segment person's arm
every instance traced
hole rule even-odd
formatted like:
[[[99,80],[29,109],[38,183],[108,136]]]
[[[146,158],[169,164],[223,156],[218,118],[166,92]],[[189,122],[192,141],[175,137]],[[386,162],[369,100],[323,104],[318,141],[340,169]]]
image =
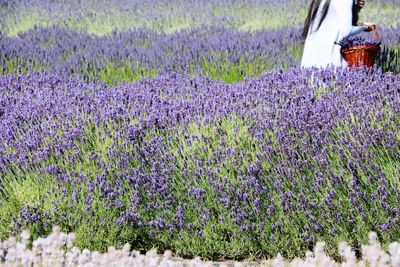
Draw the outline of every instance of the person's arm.
[[[352,23],[352,14],[353,0],[332,0],[331,3],[336,12],[338,17],[337,16],[339,27],[339,39],[343,39],[343,38],[352,36],[360,33],[363,31],[367,30],[369,28],[366,26],[353,26]]]

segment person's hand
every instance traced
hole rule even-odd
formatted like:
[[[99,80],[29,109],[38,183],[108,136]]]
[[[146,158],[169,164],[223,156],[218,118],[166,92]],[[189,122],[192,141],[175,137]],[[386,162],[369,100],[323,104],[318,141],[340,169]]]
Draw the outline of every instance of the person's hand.
[[[369,32],[374,31],[376,29],[376,25],[371,23],[367,24],[365,24],[363,25],[369,27],[364,31]]]
[[[363,30],[366,32],[370,32],[376,29],[376,25],[374,23],[364,22],[362,23],[356,24],[359,26],[367,26],[367,29]]]
[[[357,5],[360,9],[364,7],[365,3],[365,0],[357,0]]]

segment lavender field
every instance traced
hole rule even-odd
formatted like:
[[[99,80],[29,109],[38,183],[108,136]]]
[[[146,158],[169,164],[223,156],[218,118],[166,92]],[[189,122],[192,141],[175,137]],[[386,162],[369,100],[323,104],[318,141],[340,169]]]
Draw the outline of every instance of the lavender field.
[[[288,259],[303,256],[323,240],[326,255],[339,262],[345,258],[337,248],[344,240],[357,258],[361,257],[370,232],[375,232],[385,251],[393,251],[393,243],[400,240],[400,5],[398,0],[370,0],[361,13],[361,20],[376,22],[384,44],[373,69],[301,69],[300,62],[303,46],[301,29],[309,1],[250,0],[94,1],[0,0],[0,241],[30,231],[24,244],[49,235],[54,227],[66,233],[74,233],[76,247],[103,252],[110,246],[121,248],[127,243],[136,251],[169,250],[176,256],[187,258],[198,256],[206,260],[258,260],[275,258],[279,254]],[[5,256],[0,243],[0,263]],[[373,38],[365,32],[364,38]]]

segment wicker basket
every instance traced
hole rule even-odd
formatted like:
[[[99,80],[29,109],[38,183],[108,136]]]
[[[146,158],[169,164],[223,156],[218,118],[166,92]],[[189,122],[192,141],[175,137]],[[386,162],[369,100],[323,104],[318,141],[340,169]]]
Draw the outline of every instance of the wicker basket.
[[[366,46],[356,46],[345,48],[341,48],[341,51],[342,55],[347,62],[349,67],[358,67],[365,66],[369,68],[373,66],[374,65],[376,56],[380,49],[381,39],[377,31],[373,29],[374,36],[379,45],[377,46],[372,45]]]

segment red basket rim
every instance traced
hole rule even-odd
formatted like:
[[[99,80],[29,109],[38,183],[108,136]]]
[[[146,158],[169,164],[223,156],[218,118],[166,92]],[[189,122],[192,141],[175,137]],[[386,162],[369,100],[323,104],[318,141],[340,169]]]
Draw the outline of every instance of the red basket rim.
[[[361,49],[380,49],[379,44],[378,46],[376,45],[363,45],[361,46],[352,46],[344,48],[341,48],[341,50],[346,50]]]
[[[365,45],[363,46],[354,46],[345,48],[341,48],[341,52],[344,53],[348,53],[357,51],[362,50],[379,51],[380,49],[380,47],[379,46],[371,45],[367,46]]]

